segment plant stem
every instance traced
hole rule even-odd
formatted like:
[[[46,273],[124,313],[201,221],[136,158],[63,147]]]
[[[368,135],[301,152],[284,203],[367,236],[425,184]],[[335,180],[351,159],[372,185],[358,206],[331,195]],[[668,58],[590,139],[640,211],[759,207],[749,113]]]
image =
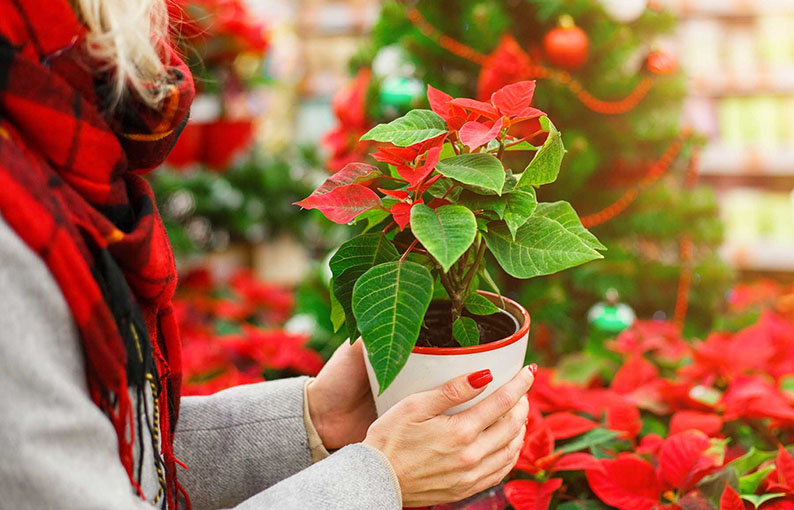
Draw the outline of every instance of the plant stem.
[[[474,277],[477,273],[484,257],[486,248],[486,246],[481,237],[478,241],[478,246],[473,263],[463,278],[462,284],[463,292],[463,301],[467,298],[471,291],[471,286]]]
[[[457,187],[457,183],[455,183],[447,190],[441,198],[441,200],[444,200],[455,187]]]
[[[416,238],[409,246],[400,258],[398,262],[403,262],[407,256],[419,242]]]
[[[395,221],[391,221],[381,232],[381,234],[385,234],[392,228],[396,225],[396,223]]]

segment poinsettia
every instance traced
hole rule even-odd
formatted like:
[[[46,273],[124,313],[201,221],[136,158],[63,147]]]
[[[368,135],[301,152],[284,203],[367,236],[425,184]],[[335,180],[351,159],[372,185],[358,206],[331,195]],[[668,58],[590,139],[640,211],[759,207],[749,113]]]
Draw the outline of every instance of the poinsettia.
[[[227,285],[216,280],[208,270],[201,268],[183,275],[180,288],[174,299],[174,308],[182,339],[183,388],[186,395],[204,395],[235,385],[263,381],[265,372],[277,374],[316,374],[324,362],[317,352],[309,348],[307,335],[287,332],[279,326],[291,315],[294,300],[291,293],[285,289],[262,282],[249,271],[239,271],[232,275]]]
[[[332,154],[327,164],[330,171],[338,171],[346,165],[363,159],[369,150],[371,144],[359,141],[360,137],[370,128],[372,123],[369,119],[366,112],[366,95],[371,79],[371,71],[367,69],[361,69],[352,82],[335,96],[332,102],[332,108],[339,124],[333,129],[324,135],[321,143]]]
[[[532,67],[530,57],[521,47],[512,35],[506,34],[501,38],[499,43],[483,65],[478,80],[478,98],[484,100],[489,97],[496,91],[507,85],[527,79],[531,75]]]
[[[536,187],[556,181],[564,151],[560,134],[544,113],[531,106],[536,83],[527,80],[503,87],[492,94],[488,103],[466,98],[455,98],[428,86],[430,110],[418,109],[369,130],[359,140],[379,143],[372,157],[381,164],[378,168],[361,163],[347,163],[297,206],[318,210],[333,222],[367,221],[366,231],[341,246],[329,263],[333,277],[332,289],[351,340],[361,335],[382,392],[401,370],[418,338],[423,319],[435,294],[449,299],[452,339],[461,345],[476,345],[481,334],[474,319],[463,315],[464,308],[473,314],[490,315],[499,311],[492,303],[477,302],[476,282],[492,280],[484,275],[484,257],[489,251],[508,274],[523,279],[549,274],[601,257],[602,244],[584,228],[572,207],[565,202],[537,203]],[[533,121],[546,140],[538,148],[511,133],[512,127]],[[535,152],[521,173],[505,167],[502,161],[507,150]],[[390,297],[374,298],[385,289]],[[442,292],[432,291],[440,283]],[[367,232],[380,225],[380,231]]]

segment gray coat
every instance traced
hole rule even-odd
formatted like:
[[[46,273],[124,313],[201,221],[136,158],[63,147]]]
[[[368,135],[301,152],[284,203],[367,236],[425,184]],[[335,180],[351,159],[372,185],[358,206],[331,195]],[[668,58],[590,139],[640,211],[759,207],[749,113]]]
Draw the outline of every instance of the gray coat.
[[[116,434],[110,422],[88,396],[80,343],[67,305],[45,265],[0,218],[0,509],[62,509],[140,510],[151,508],[159,487],[153,461],[144,463],[142,486],[148,502],[135,495],[118,455]],[[195,510],[220,508],[298,510],[391,510],[401,508],[399,487],[388,460],[379,451],[360,444],[349,445],[313,465],[304,413],[304,377],[233,388],[208,397],[184,397],[174,445],[176,456],[189,467],[179,473]],[[145,444],[144,458],[152,458],[152,444]]]

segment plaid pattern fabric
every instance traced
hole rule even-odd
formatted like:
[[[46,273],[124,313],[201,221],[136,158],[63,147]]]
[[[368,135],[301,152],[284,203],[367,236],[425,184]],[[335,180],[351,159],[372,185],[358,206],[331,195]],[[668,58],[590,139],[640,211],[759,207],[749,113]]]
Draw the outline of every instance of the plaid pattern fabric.
[[[171,444],[180,395],[180,344],[171,303],[177,277],[172,252],[149,186],[139,174],[163,161],[184,125],[194,90],[190,73],[176,55],[170,55],[168,65],[174,81],[161,110],[152,110],[129,98],[110,112],[108,81],[96,76],[78,50],[84,30],[66,0],[0,0],[0,214],[22,239],[45,262],[69,306],[82,339],[90,396],[116,427],[121,460],[139,494],[140,467],[133,466],[133,444],[141,438],[141,406],[134,410],[129,390],[140,394],[151,384],[158,396],[162,451],[157,460],[166,466],[166,503],[174,509],[178,488]]]

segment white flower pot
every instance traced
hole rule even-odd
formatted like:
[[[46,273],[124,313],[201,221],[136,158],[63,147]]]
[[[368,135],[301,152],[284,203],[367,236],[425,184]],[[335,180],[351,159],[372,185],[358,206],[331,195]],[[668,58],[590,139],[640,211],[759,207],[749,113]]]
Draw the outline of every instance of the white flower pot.
[[[414,347],[405,365],[388,388],[379,396],[379,386],[373,369],[367,355],[365,358],[367,371],[378,414],[380,416],[402,399],[412,394],[432,389],[456,377],[489,368],[494,378],[484,392],[472,400],[449,409],[446,414],[455,414],[468,408],[485,398],[514,377],[523,366],[527,348],[530,323],[530,317],[526,309],[511,299],[504,298],[504,305],[496,294],[480,291],[478,292],[515,318],[519,326],[514,334],[500,340],[476,346],[435,348],[431,347]]]

